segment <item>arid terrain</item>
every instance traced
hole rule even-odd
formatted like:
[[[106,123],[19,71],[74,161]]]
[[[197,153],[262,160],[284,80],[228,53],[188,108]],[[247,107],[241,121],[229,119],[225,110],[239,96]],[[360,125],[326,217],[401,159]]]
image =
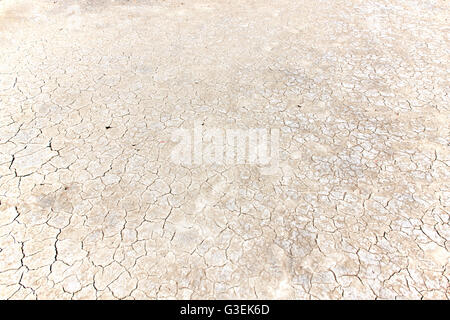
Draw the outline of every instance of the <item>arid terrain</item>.
[[[208,0],[64,1],[0,0],[0,299],[450,299],[450,2],[441,0],[331,1],[303,0]],[[180,142],[173,138],[173,131],[182,128],[187,133],[186,147],[201,127],[200,140],[208,145],[207,129],[250,131],[257,128],[279,132],[276,148],[278,159],[270,165],[245,161],[205,161],[195,147],[177,164],[171,156]]]

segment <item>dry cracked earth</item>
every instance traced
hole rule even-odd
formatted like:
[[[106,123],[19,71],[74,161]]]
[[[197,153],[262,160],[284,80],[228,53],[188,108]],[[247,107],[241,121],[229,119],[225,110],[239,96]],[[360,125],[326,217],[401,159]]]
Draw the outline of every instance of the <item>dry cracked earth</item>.
[[[210,299],[215,298],[312,299],[450,299],[450,241],[449,214],[450,199],[449,1],[296,1],[292,0],[72,1],[0,0],[0,299]],[[197,120],[206,128],[279,128],[280,164],[267,175],[259,165],[242,164],[176,165],[169,160],[175,144],[170,135],[175,128],[193,128]]]

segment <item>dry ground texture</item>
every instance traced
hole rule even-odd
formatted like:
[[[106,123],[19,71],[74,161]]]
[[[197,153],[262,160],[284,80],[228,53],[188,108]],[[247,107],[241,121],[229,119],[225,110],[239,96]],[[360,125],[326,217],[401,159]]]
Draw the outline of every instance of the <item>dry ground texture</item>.
[[[184,0],[180,1],[64,1],[0,0],[0,299],[154,299],[177,298],[414,299],[449,299],[450,258],[449,35],[449,1]],[[263,174],[261,166],[246,164],[175,165],[169,158],[176,143],[169,138],[174,128],[192,128],[199,119],[205,128],[276,128],[280,130],[280,164],[269,174]]]

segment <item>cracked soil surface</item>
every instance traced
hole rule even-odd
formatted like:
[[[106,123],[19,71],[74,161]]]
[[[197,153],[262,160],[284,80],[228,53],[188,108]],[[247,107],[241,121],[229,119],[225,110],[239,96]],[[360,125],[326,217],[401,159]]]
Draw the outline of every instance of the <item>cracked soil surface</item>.
[[[450,201],[449,24],[449,1],[296,1],[292,0],[72,1],[0,0],[0,299],[164,299],[168,298],[403,299],[449,299],[450,243],[449,212]],[[174,165],[170,160],[172,130],[179,127],[192,128],[199,119],[207,127],[232,128],[278,128],[280,132],[280,165],[268,176],[256,165]]]

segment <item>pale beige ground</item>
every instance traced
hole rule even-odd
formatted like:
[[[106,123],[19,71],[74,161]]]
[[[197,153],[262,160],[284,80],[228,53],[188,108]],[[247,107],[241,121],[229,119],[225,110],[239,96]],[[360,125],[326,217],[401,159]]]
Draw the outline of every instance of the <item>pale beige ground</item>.
[[[450,8],[449,1],[296,1],[292,0],[72,1],[0,0],[0,299],[169,298],[390,298],[449,298],[450,254],[449,206],[450,202],[449,92]],[[176,127],[192,128],[197,118],[207,127],[232,128],[280,128],[281,166],[271,175],[263,175],[256,165],[201,166],[177,166],[170,162],[171,132]]]

